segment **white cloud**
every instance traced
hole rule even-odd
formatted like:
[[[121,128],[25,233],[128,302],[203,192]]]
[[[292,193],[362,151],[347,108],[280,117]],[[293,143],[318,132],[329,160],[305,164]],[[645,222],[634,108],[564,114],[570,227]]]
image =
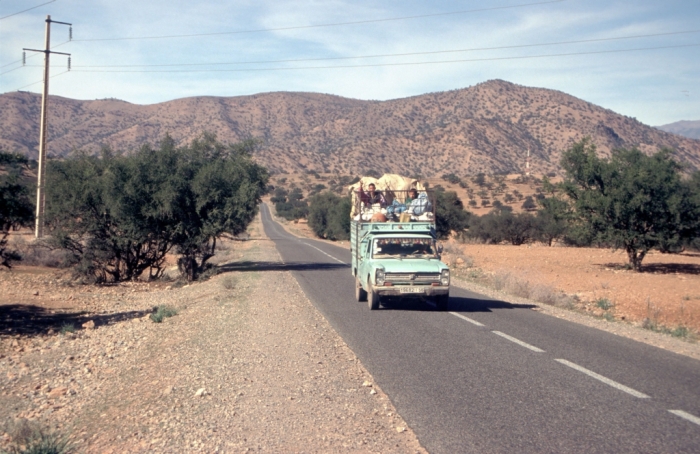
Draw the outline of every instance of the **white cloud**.
[[[662,4],[648,0],[633,2],[594,0],[586,3],[570,1],[522,8],[355,25],[171,39],[74,42],[59,49],[72,52],[75,72],[52,79],[52,94],[82,99],[114,97],[143,104],[196,95],[231,96],[272,91],[305,91],[329,93],[361,99],[390,99],[464,87],[496,77],[525,85],[557,89],[652,124],[700,117],[698,103],[689,97],[676,95],[696,82],[700,73],[700,48],[559,57],[402,66],[277,71],[185,73],[78,73],[79,66],[113,64],[173,64],[314,58],[399,53],[574,40],[690,29],[700,22],[700,6],[679,0],[670,0]],[[43,47],[43,20],[48,11],[57,20],[73,22],[75,39],[207,33],[299,26],[467,10],[481,6],[472,1],[383,1],[305,0],[297,1],[261,0],[177,2],[158,0],[148,2],[101,0],[60,0],[49,6],[0,22],[0,65],[20,59],[22,47]],[[216,69],[298,66],[321,66],[470,59],[588,51],[695,42],[700,43],[700,34],[585,44],[371,59],[220,66]],[[41,69],[28,67],[0,76],[1,92],[41,79]],[[22,9],[23,0],[0,1],[0,12]],[[59,56],[53,60],[52,75],[63,71],[64,63]],[[504,4],[516,5],[525,1],[504,0]],[[56,26],[53,35],[57,41],[62,31]],[[39,92],[40,84],[30,88]]]

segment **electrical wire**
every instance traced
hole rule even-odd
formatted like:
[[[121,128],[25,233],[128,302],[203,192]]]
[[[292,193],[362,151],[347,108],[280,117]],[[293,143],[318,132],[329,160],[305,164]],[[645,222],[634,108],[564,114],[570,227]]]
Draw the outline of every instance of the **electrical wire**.
[[[18,88],[10,91],[18,91],[23,89],[43,82],[43,80],[40,80]],[[64,72],[53,75],[48,78],[52,79],[59,76],[60,76],[69,72],[71,71],[64,71]]]
[[[20,59],[0,66],[0,70],[1,69],[14,64],[20,63],[24,60]],[[51,47],[51,49],[54,49],[61,46],[71,42],[70,40],[58,44]],[[33,53],[33,54],[28,55],[27,60],[35,57],[41,54],[39,53]],[[1,75],[6,73],[0,73],[0,75]],[[15,68],[13,69],[17,69],[19,68]]]
[[[567,41],[489,47],[443,50],[387,54],[379,54],[356,56],[334,57],[326,57],[298,59],[262,60],[231,62],[199,63],[169,64],[142,64],[120,65],[81,65],[73,66],[73,68],[106,68],[155,67],[176,67],[199,66],[237,65],[250,64],[283,63],[359,59],[397,57],[424,55],[431,55],[449,53],[456,53],[524,48],[598,42],[665,36],[683,34],[700,33],[700,29],[683,31],[638,35]]]
[[[379,19],[331,23],[301,26],[296,26],[273,28],[242,30],[236,31],[170,35],[131,37],[79,39],[73,41],[78,42],[133,40],[160,39],[180,38],[223,35],[236,34],[257,33],[277,31],[284,31],[317,28],[375,23],[397,21],[460,14],[519,8],[531,6],[543,5],[563,2],[568,0],[551,0],[545,1],[514,5],[483,8],[448,12]]]
[[[40,7],[54,2],[57,0],[51,0],[47,2],[18,12],[2,17],[0,17],[0,21],[10,17],[29,11]]]
[[[696,44],[675,45],[624,49],[566,53],[523,56],[498,57],[434,61],[394,63],[384,63],[352,65],[319,66],[268,68],[224,69],[199,69],[167,70],[83,70],[77,69],[72,72],[89,73],[192,73],[215,72],[241,72],[274,71],[302,70],[313,69],[333,69],[354,68],[377,67],[405,66],[473,62],[528,59],[585,55],[606,54],[653,50],[693,47],[700,46],[700,42]]]

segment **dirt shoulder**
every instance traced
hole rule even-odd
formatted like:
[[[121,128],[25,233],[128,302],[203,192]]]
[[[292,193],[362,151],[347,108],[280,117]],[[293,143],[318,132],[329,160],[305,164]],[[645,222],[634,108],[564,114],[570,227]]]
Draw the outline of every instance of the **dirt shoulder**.
[[[48,427],[68,436],[79,452],[246,452],[252,450],[288,452],[425,452],[391,403],[353,353],[307,299],[289,271],[284,268],[260,271],[254,263],[281,263],[273,244],[265,239],[226,245],[221,255],[223,273],[207,281],[176,289],[166,284],[126,284],[110,287],[71,287],[64,278],[47,271],[2,274],[0,309],[0,405],[3,409],[0,448],[7,445],[22,425]],[[178,314],[158,324],[149,320],[151,307],[164,304],[177,308]],[[47,324],[71,320],[78,329],[73,333],[46,333]],[[36,332],[17,335],[12,320],[22,312]],[[259,220],[253,225],[252,238],[263,238]]]

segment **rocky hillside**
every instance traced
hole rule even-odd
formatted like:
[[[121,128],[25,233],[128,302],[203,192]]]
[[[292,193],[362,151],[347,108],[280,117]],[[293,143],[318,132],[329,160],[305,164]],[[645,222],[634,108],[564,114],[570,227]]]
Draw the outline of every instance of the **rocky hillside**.
[[[680,135],[686,137],[696,139],[700,139],[700,120],[694,121],[680,121],[656,127],[662,130],[668,132]]]
[[[531,151],[532,171],[536,173],[558,172],[561,151],[584,136],[591,136],[603,154],[614,148],[637,146],[648,153],[663,147],[673,147],[678,159],[700,169],[700,142],[668,133],[558,91],[525,87],[498,80],[463,89],[388,101],[364,101],[313,93],[270,93],[229,98],[215,97],[186,98],[153,105],[136,105],[117,100],[80,101],[53,96],[50,103],[49,155],[65,155],[77,148],[95,152],[103,145],[128,152],[147,142],[155,145],[167,132],[178,142],[188,142],[204,130],[216,133],[220,140],[228,142],[254,137],[262,139],[265,145],[256,158],[274,171],[297,172],[307,169],[322,172],[358,173],[369,169],[430,176],[451,172],[462,175],[479,173],[516,172],[524,170],[527,149]],[[38,152],[40,96],[25,92],[0,94],[0,147],[8,151],[19,151],[35,157]]]

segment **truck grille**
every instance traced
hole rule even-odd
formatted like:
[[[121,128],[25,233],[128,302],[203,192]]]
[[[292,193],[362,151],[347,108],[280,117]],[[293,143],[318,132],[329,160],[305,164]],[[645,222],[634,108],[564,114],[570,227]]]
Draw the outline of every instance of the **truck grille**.
[[[425,285],[440,281],[440,273],[385,273],[385,281],[397,284],[414,284]]]

